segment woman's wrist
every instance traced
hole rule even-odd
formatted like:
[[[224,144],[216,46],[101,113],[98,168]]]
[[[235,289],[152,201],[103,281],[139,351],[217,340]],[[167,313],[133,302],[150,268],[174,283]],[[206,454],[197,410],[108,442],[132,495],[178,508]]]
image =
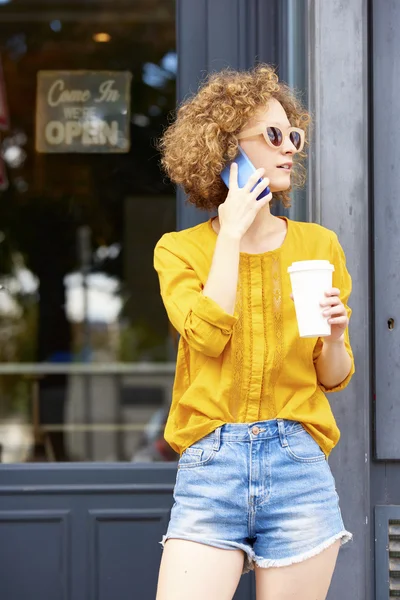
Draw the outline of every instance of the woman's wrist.
[[[243,234],[231,227],[222,225],[220,227],[219,237],[234,242],[236,241],[240,244]]]
[[[333,389],[345,380],[350,372],[352,365],[352,360],[346,348],[344,339],[331,341],[327,340],[323,342],[323,347],[321,353],[316,362],[316,370],[319,382],[328,389]]]
[[[341,337],[336,340],[332,340],[328,338],[322,338],[323,345],[326,346],[332,346],[341,347],[339,346],[345,347],[345,338],[344,333]]]

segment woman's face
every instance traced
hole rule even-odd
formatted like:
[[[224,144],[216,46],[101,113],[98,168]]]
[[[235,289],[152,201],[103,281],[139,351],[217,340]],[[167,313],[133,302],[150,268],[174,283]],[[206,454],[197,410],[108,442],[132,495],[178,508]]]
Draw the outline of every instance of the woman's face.
[[[284,139],[282,145],[278,148],[273,148],[267,144],[262,134],[257,134],[245,139],[240,139],[240,145],[255,167],[265,169],[265,176],[269,178],[270,182],[269,186],[272,192],[277,192],[287,190],[291,184],[291,171],[293,159],[296,149],[286,134],[286,130],[291,126],[283,106],[275,99],[271,99],[266,108],[262,108],[243,128],[243,131],[264,123],[267,126],[275,126],[282,130],[284,134]]]

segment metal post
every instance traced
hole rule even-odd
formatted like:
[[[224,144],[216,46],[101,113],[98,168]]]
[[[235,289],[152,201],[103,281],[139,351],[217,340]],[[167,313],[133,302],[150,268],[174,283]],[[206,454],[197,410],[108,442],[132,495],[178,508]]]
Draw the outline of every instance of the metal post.
[[[78,227],[77,233],[78,239],[78,251],[82,277],[83,307],[83,319],[82,323],[83,331],[83,342],[82,355],[85,362],[90,360],[91,349],[88,292],[88,275],[89,277],[92,262],[91,241],[91,229],[87,226]],[[83,377],[84,397],[84,409],[85,421],[88,425],[92,423],[92,378],[88,375]],[[92,431],[89,427],[85,435],[85,452],[88,460],[93,459],[93,435]]]

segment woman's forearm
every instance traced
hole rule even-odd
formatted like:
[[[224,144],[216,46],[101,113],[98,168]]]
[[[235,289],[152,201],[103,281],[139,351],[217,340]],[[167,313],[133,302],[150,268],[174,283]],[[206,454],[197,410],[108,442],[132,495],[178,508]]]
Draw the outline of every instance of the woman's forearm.
[[[318,380],[325,388],[330,389],[334,388],[344,381],[350,372],[352,366],[352,362],[345,346],[344,339],[331,342],[324,342],[321,353],[316,363],[316,369]]]
[[[222,229],[221,230],[217,239],[210,272],[206,283],[203,290],[203,295],[212,299],[224,310],[228,313],[233,315],[235,307],[237,291],[240,253],[240,237]]]

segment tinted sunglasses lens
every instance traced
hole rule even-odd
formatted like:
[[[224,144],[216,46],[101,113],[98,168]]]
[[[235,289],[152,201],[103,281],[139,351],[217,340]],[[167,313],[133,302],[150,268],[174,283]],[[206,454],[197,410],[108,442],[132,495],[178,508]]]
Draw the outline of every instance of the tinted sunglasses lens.
[[[279,128],[275,127],[267,127],[267,135],[270,141],[273,146],[278,147],[282,145],[283,137],[282,132]]]
[[[298,151],[301,146],[302,141],[300,133],[296,131],[292,131],[290,134],[290,138],[291,142]]]

